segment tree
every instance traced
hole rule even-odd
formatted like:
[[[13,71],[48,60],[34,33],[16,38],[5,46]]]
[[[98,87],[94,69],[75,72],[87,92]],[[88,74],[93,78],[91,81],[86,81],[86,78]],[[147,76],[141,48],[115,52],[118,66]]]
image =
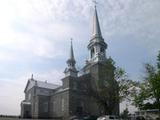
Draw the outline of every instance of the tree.
[[[134,98],[133,101],[136,106],[140,108],[138,109],[144,109],[150,107],[150,109],[153,108],[159,109],[160,112],[160,51],[157,57],[157,64],[155,65],[151,65],[153,64],[146,63],[144,67],[145,69],[145,75],[144,79],[139,85],[139,87],[135,93],[133,98]],[[150,102],[151,100],[152,102],[152,103]]]
[[[94,97],[96,97],[97,103],[99,104],[99,108],[100,107],[105,111],[103,111],[104,113],[102,114],[113,114],[113,107],[118,100],[118,85],[114,78],[114,73],[115,69],[114,64],[115,64],[113,60],[110,58],[108,59],[107,59],[105,63],[103,65],[103,69],[100,69],[99,74],[99,76],[100,80],[98,82],[96,91],[93,92]]]
[[[122,115],[120,115],[122,119],[127,120],[129,116],[129,112],[127,107],[125,110],[124,108],[124,111],[120,114]]]
[[[143,109],[145,105],[144,102],[145,101],[147,100],[150,94],[150,90],[147,88],[149,87],[147,83],[145,82],[139,82],[137,83],[139,84],[135,85],[135,89],[131,92],[131,97],[132,101],[131,99],[133,105],[134,105],[140,109]]]
[[[150,64],[146,63],[148,64],[145,64],[146,75],[145,80],[146,84],[148,84],[148,90],[150,93],[148,96],[148,98],[153,100],[155,104],[156,102],[157,106],[157,110],[158,108],[160,112],[160,51],[157,57],[157,64],[154,66]]]
[[[125,71],[121,68],[117,67],[115,67],[115,63],[110,57],[104,64],[104,69],[101,69],[99,77],[100,77],[100,79],[98,83],[98,88],[96,92],[94,90],[94,95],[92,96],[96,97],[98,105],[104,108],[104,114],[115,114],[113,109],[113,105],[114,106],[121,101],[122,101],[127,98],[128,100],[129,98],[130,90],[129,90],[133,85],[134,82],[132,80],[128,80],[128,78]]]
[[[138,84],[138,82],[128,79],[128,78],[125,72],[121,68],[117,68],[116,71],[115,75],[115,79],[117,80],[119,87],[119,98],[120,102],[125,101],[123,100],[131,101],[131,95],[135,90],[135,88]],[[118,78],[116,77],[118,74],[119,77]]]

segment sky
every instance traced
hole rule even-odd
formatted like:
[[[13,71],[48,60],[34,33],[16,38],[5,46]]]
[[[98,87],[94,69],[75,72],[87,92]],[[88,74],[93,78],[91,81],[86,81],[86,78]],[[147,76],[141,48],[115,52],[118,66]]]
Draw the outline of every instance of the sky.
[[[62,84],[61,80],[64,76],[63,72],[66,66],[66,61],[69,56],[70,40],[72,37],[77,69],[78,67],[79,71],[83,66],[88,58],[88,53],[87,46],[91,37],[92,25],[92,20],[94,9],[92,0],[1,0],[0,3],[0,114],[9,114],[16,115],[20,114],[20,103],[24,98],[24,89],[29,78],[34,74],[34,78],[38,80],[46,81],[56,84]],[[106,52],[107,57],[111,56],[119,67],[125,69],[130,79],[137,80],[142,80],[142,76],[144,75],[144,71],[143,64],[147,62],[154,63],[159,50],[160,50],[160,13],[159,15],[160,7],[160,0],[98,0],[97,8],[102,34],[105,41],[108,45]],[[125,108],[125,104],[123,104],[121,109]],[[130,108],[131,111],[134,108]]]

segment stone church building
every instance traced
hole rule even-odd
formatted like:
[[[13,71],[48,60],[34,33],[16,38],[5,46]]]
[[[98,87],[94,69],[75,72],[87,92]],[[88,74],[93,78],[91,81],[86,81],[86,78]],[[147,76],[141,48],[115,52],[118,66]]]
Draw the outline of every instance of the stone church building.
[[[67,66],[64,72],[65,76],[62,80],[62,86],[57,85],[46,82],[36,80],[32,77],[28,81],[26,87],[24,91],[25,95],[25,99],[21,103],[21,117],[23,118],[27,117],[34,118],[60,118],[67,119],[72,116],[79,115],[91,115],[98,116],[104,114],[104,108],[98,104],[98,99],[94,96],[99,88],[97,86],[98,81],[103,81],[101,77],[101,70],[106,69],[104,63],[110,59],[106,57],[106,53],[107,45],[104,40],[102,36],[99,22],[96,8],[95,6],[93,18],[93,29],[92,33],[91,38],[88,45],[89,57],[85,64],[80,75],[75,66],[76,62],[74,56],[73,46],[71,41],[70,56],[67,61]],[[112,109],[112,113],[118,116],[119,112],[119,100],[113,101],[109,101],[108,99],[108,103],[115,103],[109,105],[109,109]],[[110,75],[105,73],[105,77],[110,81],[114,81],[115,85],[114,83],[113,87],[117,86],[116,87],[118,91],[117,81],[114,78],[114,70],[111,70]],[[118,95],[118,92],[116,92],[113,93]]]

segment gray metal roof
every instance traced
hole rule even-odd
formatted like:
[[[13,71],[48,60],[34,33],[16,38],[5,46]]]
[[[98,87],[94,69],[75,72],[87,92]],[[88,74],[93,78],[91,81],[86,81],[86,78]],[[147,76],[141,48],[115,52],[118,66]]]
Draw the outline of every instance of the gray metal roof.
[[[27,83],[26,87],[24,91],[25,92],[29,90],[35,86],[42,88],[51,89],[53,90],[58,88],[59,87],[61,86],[59,85],[58,85],[46,82],[47,81],[39,81],[32,78],[33,79],[29,79]]]
[[[101,32],[101,31],[98,18],[96,7],[95,8],[95,12],[93,18],[93,29],[92,36],[95,37],[102,37]]]
[[[35,84],[35,85],[42,88],[51,89],[55,89],[61,86],[59,85],[58,85],[46,82],[47,81],[37,81],[36,79]]]
[[[24,101],[21,102],[22,104],[31,105],[31,102]]]

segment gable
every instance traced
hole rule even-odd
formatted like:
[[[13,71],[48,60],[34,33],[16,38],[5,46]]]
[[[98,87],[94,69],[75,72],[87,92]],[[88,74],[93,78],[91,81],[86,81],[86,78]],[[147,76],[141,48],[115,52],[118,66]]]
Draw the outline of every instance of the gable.
[[[35,84],[36,83],[32,80],[28,80],[27,84],[24,91],[25,93],[32,88]]]
[[[24,91],[25,93],[29,90],[35,86],[40,87],[38,88],[52,89],[53,90],[59,88],[57,87],[61,87],[58,85],[49,83],[41,81],[33,80],[34,79],[29,79],[27,83],[26,87]]]
[[[45,80],[45,82],[41,81],[37,81],[37,86],[41,88],[50,89],[57,89],[57,88],[61,86],[59,85],[58,85],[46,82]]]

